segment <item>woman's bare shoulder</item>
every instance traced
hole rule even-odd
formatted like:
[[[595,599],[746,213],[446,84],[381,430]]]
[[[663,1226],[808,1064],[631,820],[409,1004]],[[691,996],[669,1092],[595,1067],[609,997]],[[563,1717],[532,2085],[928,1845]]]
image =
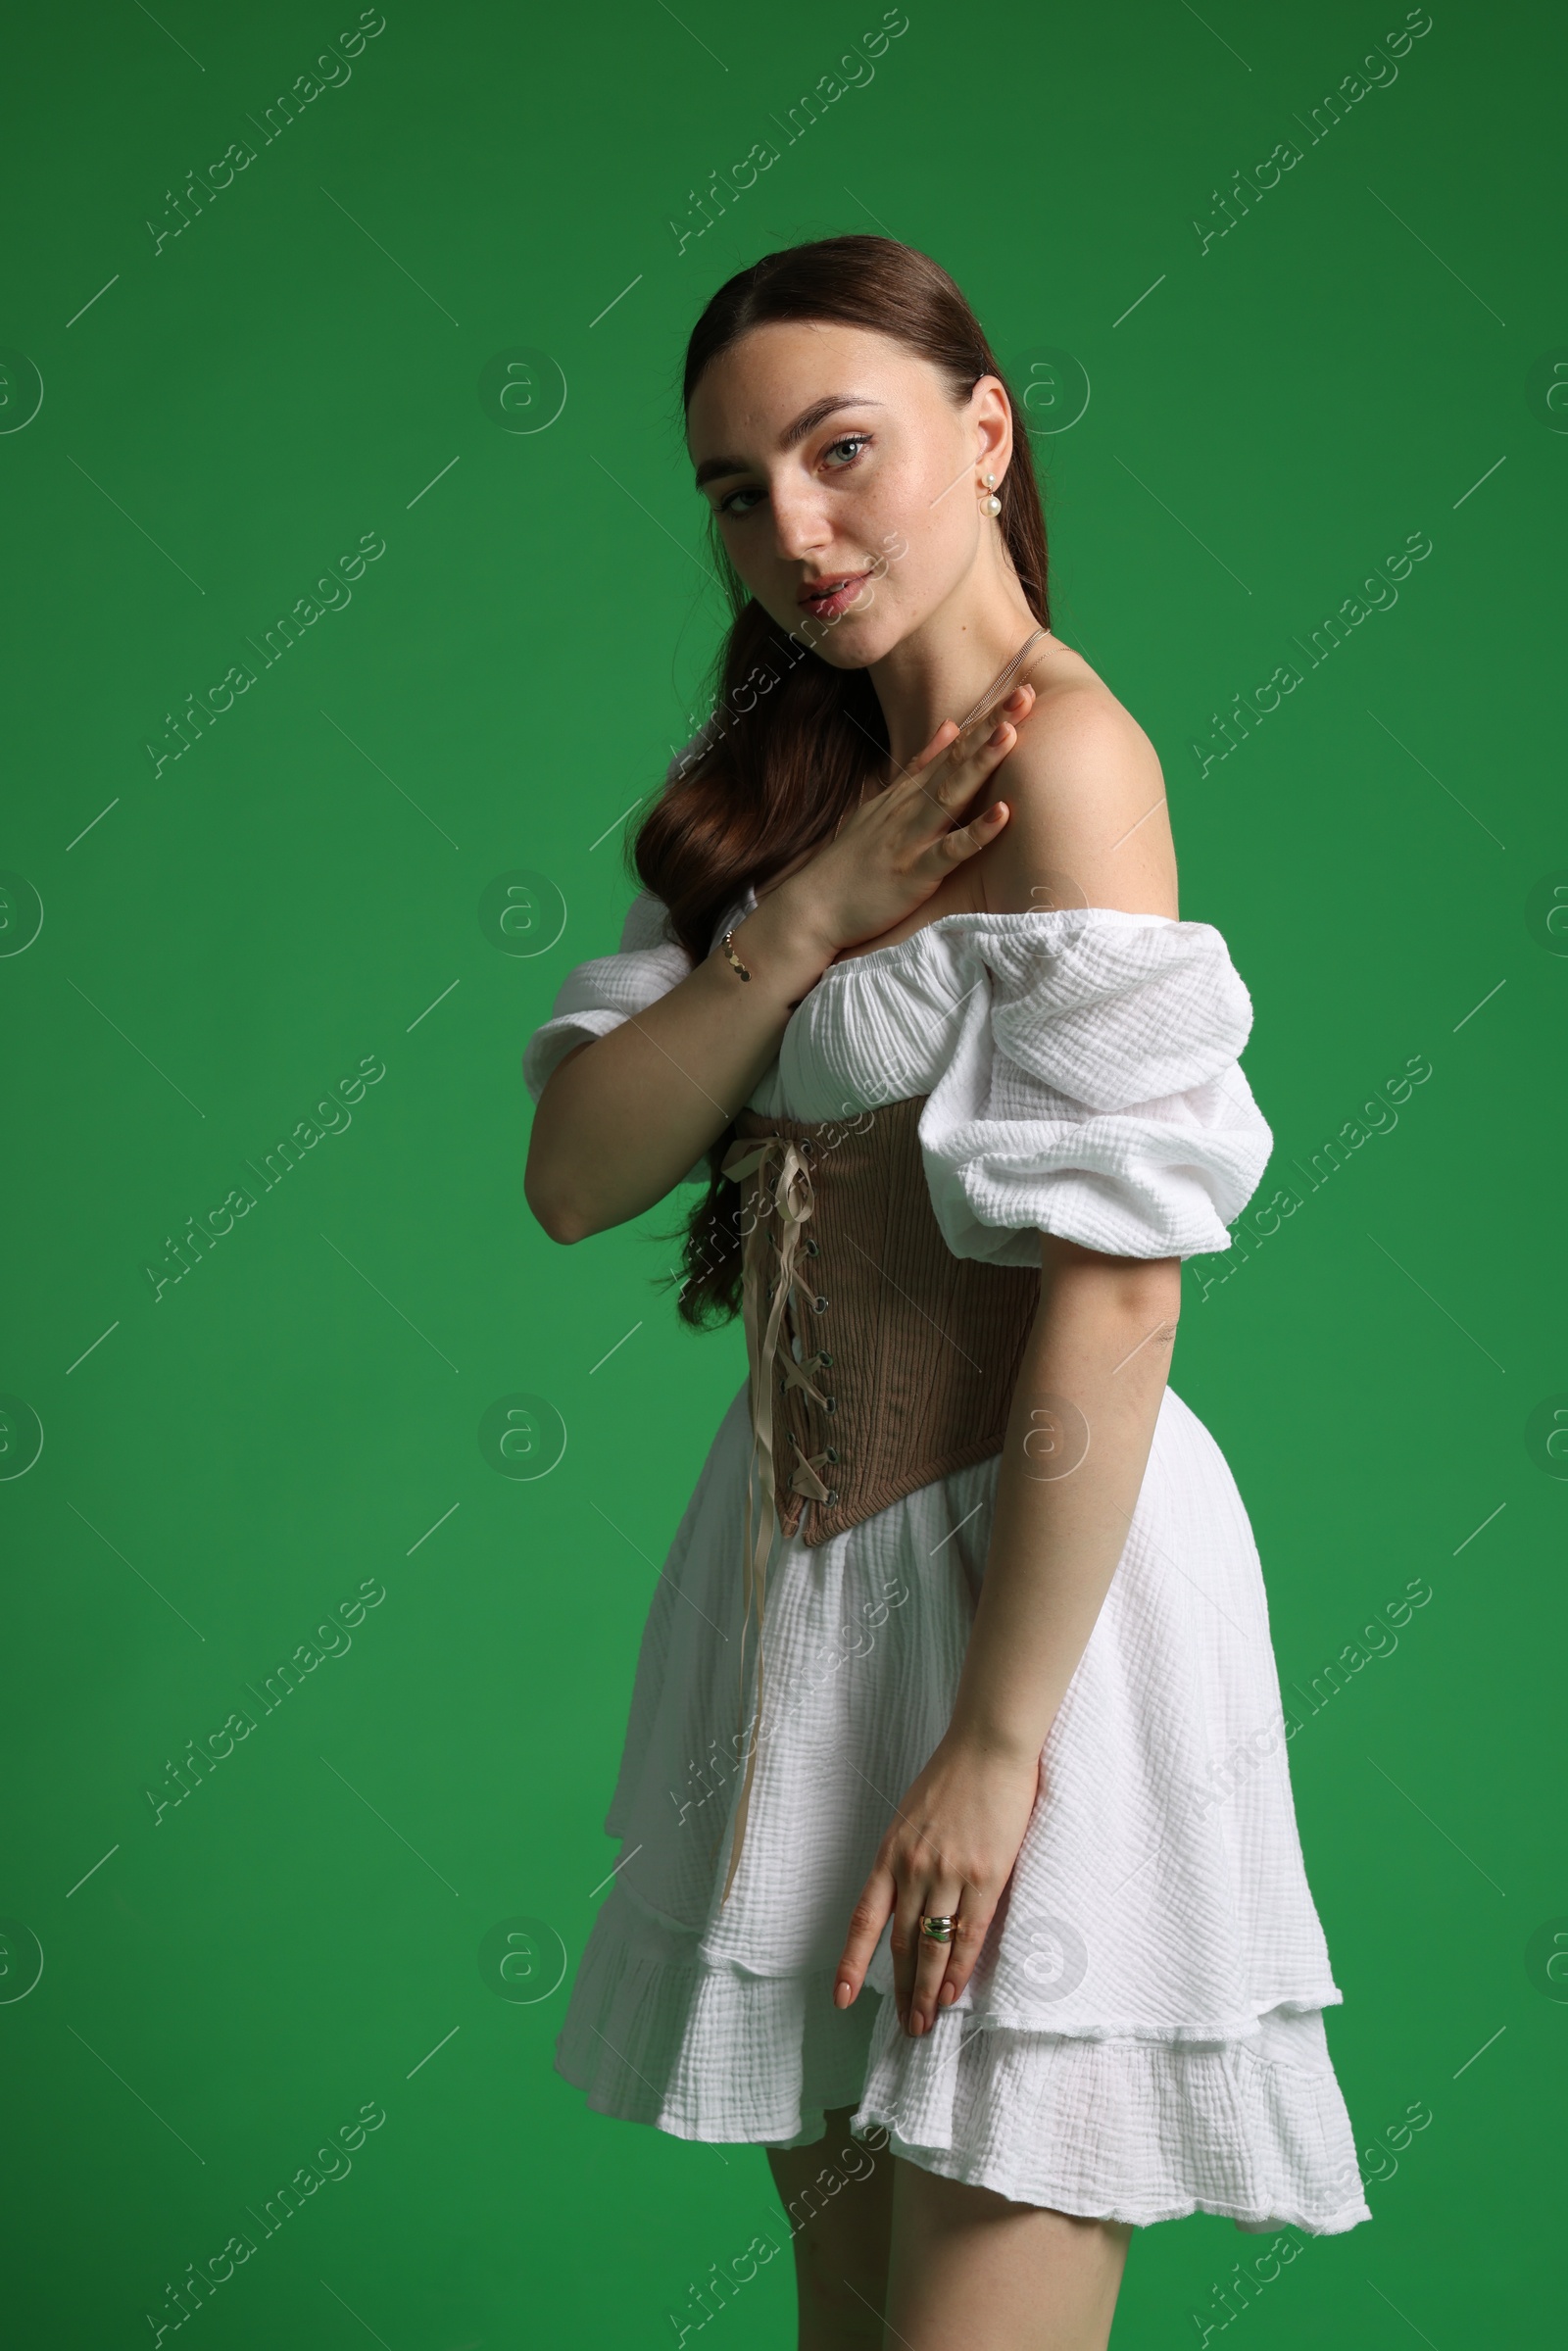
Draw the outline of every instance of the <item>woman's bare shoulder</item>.
[[[1176,863],[1159,759],[1143,728],[1082,657],[1053,637],[1024,671],[1038,698],[1013,751],[992,778],[987,801],[1005,800],[1010,817],[1000,837],[971,862],[988,911],[1030,911],[1060,904],[1102,906],[1176,917]]]

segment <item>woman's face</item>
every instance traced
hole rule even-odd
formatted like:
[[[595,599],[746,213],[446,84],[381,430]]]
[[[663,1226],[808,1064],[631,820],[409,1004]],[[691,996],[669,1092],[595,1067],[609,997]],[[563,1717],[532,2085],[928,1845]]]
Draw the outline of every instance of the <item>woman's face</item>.
[[[794,631],[835,668],[870,666],[946,603],[1001,552],[997,522],[981,511],[986,470],[1003,482],[1011,453],[1011,416],[999,378],[984,375],[965,402],[956,405],[947,376],[887,334],[830,321],[789,321],[753,327],[706,369],[690,401],[686,433],[700,490],[713,508],[728,555],[748,590],[784,631]]]

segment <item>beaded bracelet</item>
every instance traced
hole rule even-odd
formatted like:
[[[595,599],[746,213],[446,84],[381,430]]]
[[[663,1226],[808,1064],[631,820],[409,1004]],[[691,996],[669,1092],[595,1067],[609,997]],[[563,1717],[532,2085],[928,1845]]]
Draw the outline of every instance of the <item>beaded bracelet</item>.
[[[733,930],[728,930],[723,936],[721,944],[727,959],[743,981],[749,981],[752,975],[749,969],[739,957],[732,945]]]

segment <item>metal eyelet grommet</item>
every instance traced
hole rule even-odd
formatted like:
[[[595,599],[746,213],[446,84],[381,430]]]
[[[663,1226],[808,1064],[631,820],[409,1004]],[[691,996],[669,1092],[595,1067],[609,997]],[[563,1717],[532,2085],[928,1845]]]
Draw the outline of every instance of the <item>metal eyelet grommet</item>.
[[[825,1498],[827,1507],[835,1506],[840,1498],[836,1490],[829,1490]]]
[[[828,1464],[837,1465],[840,1457],[834,1448],[827,1447],[824,1456]]]
[[[813,1312],[822,1313],[830,1303],[825,1295],[818,1295],[811,1300]]]
[[[805,1246],[805,1254],[810,1257],[817,1257],[820,1253],[819,1246],[815,1240],[808,1240]]]
[[[836,1397],[829,1396],[823,1397],[823,1407],[829,1413],[836,1412]]]
[[[798,1146],[802,1157],[808,1157],[812,1155],[814,1151],[814,1143],[808,1138],[803,1138]]]
[[[833,1357],[830,1351],[824,1350],[818,1350],[815,1360],[820,1367],[831,1368],[833,1363]]]

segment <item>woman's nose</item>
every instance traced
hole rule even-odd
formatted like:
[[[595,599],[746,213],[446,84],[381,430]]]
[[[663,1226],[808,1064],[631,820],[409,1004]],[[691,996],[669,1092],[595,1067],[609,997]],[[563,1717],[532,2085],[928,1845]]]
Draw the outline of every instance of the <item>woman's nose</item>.
[[[807,559],[832,544],[833,528],[819,501],[812,498],[775,493],[771,501],[776,548],[783,560],[795,562]]]

